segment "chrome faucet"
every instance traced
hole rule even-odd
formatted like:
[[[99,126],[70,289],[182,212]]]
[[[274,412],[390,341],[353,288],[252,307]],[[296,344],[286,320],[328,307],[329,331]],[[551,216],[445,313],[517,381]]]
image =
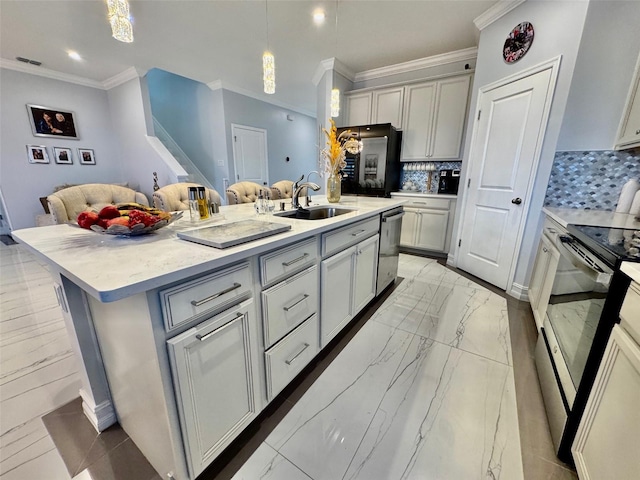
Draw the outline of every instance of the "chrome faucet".
[[[312,171],[307,174],[307,181],[310,181],[310,178],[312,174],[316,174],[320,179],[320,175],[319,172],[314,170],[315,171]],[[311,197],[308,190],[307,189],[306,203],[307,208],[311,203]]]
[[[293,208],[301,208],[298,197],[301,192],[305,187],[310,188],[315,191],[320,190],[320,186],[314,183],[310,182],[304,182],[295,188],[292,197],[292,204]]]

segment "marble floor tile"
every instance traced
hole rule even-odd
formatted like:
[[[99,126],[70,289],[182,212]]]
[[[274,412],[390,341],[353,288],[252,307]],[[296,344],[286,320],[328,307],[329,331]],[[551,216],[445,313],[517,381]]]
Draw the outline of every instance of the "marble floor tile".
[[[411,340],[412,334],[374,322],[368,322],[290,411],[267,438],[265,442],[315,480],[333,480],[343,475],[387,388]]]
[[[312,479],[267,444],[263,443],[256,451],[250,459],[236,474],[232,479],[236,480],[310,480]]]
[[[523,479],[514,391],[511,370],[508,366],[420,337],[416,336],[361,443],[344,478],[373,480],[438,478],[455,479],[490,478]]]
[[[507,307],[505,299],[485,289],[472,288],[442,282],[428,308],[428,313],[437,318],[437,328],[435,332],[431,329],[427,332],[417,331],[416,333],[430,336],[434,339],[460,349],[483,356],[508,365],[512,364]]]
[[[58,305],[49,273],[35,258],[16,245],[9,246],[2,244],[0,248],[1,281],[0,290],[0,445],[2,449],[0,456],[0,479],[41,480],[45,471],[47,479],[70,479],[69,474],[58,452],[41,420],[42,416],[78,396],[80,385],[77,361],[71,349],[61,311]]]

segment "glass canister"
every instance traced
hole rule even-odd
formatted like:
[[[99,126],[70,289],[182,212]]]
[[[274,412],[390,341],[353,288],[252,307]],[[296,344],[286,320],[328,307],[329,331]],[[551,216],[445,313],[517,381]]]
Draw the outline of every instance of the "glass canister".
[[[189,201],[190,222],[196,222],[200,220],[199,206],[198,201],[198,196],[197,187],[188,187]]]

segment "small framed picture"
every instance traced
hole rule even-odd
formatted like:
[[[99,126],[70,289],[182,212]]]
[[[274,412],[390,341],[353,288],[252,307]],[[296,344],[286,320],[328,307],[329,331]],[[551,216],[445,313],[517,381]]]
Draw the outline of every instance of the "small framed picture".
[[[72,156],[72,152],[70,148],[58,147],[54,147],[54,155],[55,163],[60,164],[73,164]]]
[[[79,147],[78,152],[79,163],[83,165],[95,165],[95,157],[94,150],[90,149],[80,149]]]
[[[33,135],[41,137],[63,137],[73,139],[78,139],[75,121],[75,114],[69,111],[36,105],[29,105],[28,103],[27,108],[32,129]]]
[[[26,145],[28,155],[29,163],[38,164],[45,164],[50,163],[49,157],[45,146],[39,145]]]

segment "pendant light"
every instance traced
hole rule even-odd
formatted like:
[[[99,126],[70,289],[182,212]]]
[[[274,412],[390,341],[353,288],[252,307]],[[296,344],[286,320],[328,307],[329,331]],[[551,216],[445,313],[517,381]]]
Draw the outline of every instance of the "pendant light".
[[[338,117],[340,112],[340,93],[339,89],[335,85],[335,73],[333,73],[332,76],[334,87],[331,91],[330,104],[330,117]],[[338,49],[338,0],[336,0],[335,27],[335,55],[337,55]],[[334,55],[334,63],[336,59]],[[335,69],[335,63],[334,65],[334,71]]]
[[[107,0],[108,14],[108,18],[111,26],[113,38],[122,42],[129,43],[133,42],[133,36],[132,25],[130,19],[129,5],[126,0]]]
[[[264,52],[263,57],[263,76],[264,92],[267,94],[275,94],[275,62],[273,54],[269,50],[269,38],[268,15],[268,2],[265,0],[266,33],[267,41],[267,51]]]

